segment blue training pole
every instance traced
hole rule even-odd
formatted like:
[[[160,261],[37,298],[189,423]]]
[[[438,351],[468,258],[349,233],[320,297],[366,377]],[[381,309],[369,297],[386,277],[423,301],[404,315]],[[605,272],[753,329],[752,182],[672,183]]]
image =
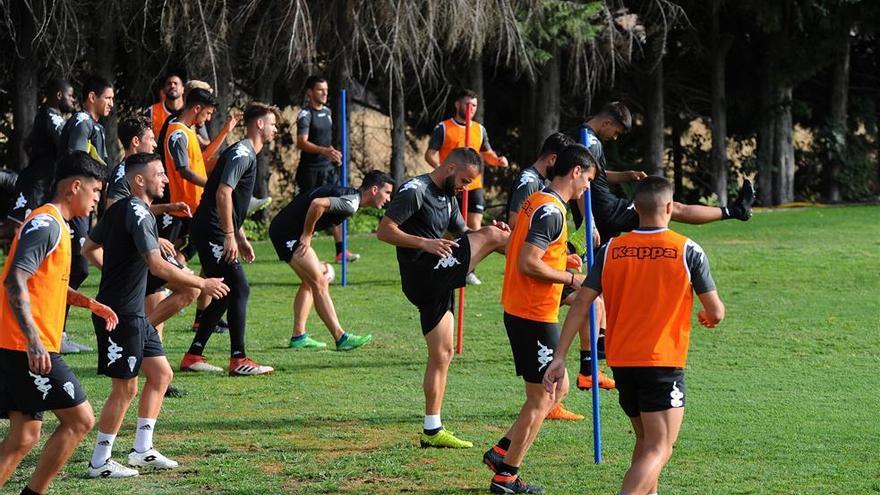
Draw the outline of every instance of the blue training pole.
[[[597,336],[597,324],[595,310],[595,302],[589,307],[589,324],[592,385],[591,389],[592,395],[592,407],[594,454],[594,462],[599,465],[602,461],[602,451],[599,392]],[[591,190],[587,189],[584,195],[584,221],[587,250],[587,265],[589,271],[594,264],[594,250],[592,233],[594,228],[591,206]],[[587,147],[587,128],[580,128],[580,140],[583,145]]]
[[[348,146],[347,111],[347,94],[346,89],[341,89],[340,94],[341,103],[340,106],[340,128],[341,136],[340,143],[342,159],[341,168],[341,177],[340,179],[342,187],[347,187],[348,183],[348,159],[349,161]],[[342,246],[341,269],[341,286],[347,287],[347,219],[342,224]]]

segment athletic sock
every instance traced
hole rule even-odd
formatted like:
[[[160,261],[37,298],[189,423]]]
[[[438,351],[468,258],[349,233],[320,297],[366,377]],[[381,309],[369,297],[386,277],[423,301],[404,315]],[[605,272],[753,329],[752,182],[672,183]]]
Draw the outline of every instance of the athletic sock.
[[[290,339],[294,341],[299,341],[303,340],[308,337],[308,333],[306,332],[300,335],[295,335]]]
[[[136,452],[141,453],[145,452],[153,446],[152,438],[156,422],[156,418],[145,418],[137,417],[137,426],[135,439],[133,448]]]
[[[336,242],[335,244],[336,254],[339,255],[342,253],[343,242]]]
[[[425,415],[424,419],[424,423],[423,430],[426,435],[434,435],[441,431],[442,427],[441,417],[438,413],[437,415]]]
[[[197,307],[193,323],[193,328],[197,328],[199,327],[201,318],[204,312],[204,309],[198,309]]]
[[[506,451],[510,449],[511,441],[508,437],[504,437],[498,441],[497,444],[498,447]]]
[[[23,490],[20,493],[20,495],[44,495],[31,489],[27,486],[25,486]]]
[[[335,342],[336,346],[338,346],[348,338],[348,336],[347,332],[343,332],[339,339],[338,338]]]
[[[592,374],[591,367],[591,354],[589,350],[580,350],[580,374],[586,375],[588,376]]]
[[[502,462],[498,468],[497,474],[504,476],[517,476],[518,474],[519,467],[514,467]]]
[[[117,435],[115,434],[107,434],[99,431],[97,435],[96,444],[90,463],[92,467],[98,467],[104,465],[109,460],[112,455],[112,450],[113,444]]]
[[[728,207],[720,207],[722,218],[721,216],[721,220],[727,220],[733,218],[730,211]]]

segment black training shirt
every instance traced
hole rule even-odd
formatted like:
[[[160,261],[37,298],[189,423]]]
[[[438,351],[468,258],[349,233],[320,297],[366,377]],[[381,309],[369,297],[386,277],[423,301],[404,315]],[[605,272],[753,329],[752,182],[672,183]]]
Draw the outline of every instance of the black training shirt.
[[[216,196],[220,184],[226,184],[232,188],[232,198],[233,228],[236,232],[243,223],[247,215],[247,210],[252,196],[256,178],[256,153],[249,139],[243,139],[226,149],[220,156],[216,165],[209,175],[201,200],[193,219],[192,225],[203,232],[221,236],[225,235],[219,220]]]
[[[300,112],[297,117],[297,135],[306,135],[309,142],[318,146],[327,147],[331,146],[332,142],[332,121],[331,112],[329,108],[325,106],[320,110],[316,110],[307,104]],[[299,166],[302,167],[319,168],[333,165],[330,159],[320,154],[309,153],[303,150],[301,152]]]
[[[315,231],[321,231],[340,224],[355,214],[360,206],[360,194],[357,189],[335,185],[325,185],[297,196],[275,216],[270,225],[269,232],[273,239],[285,239],[292,246],[298,241],[303,232],[307,214],[313,200],[319,198],[329,198],[330,206],[321,216],[316,223]]]

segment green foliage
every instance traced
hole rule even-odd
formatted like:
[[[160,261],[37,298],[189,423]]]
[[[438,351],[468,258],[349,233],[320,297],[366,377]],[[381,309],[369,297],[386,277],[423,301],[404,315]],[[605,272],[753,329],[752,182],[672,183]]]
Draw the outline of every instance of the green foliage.
[[[379,222],[384,214],[384,210],[370,207],[359,208],[358,213],[348,220],[348,232],[353,234],[358,233],[374,233],[378,227]]]
[[[243,224],[243,229],[244,229],[248,239],[252,241],[264,241],[269,239],[268,230],[269,222],[267,221],[259,222],[248,217]]]
[[[599,31],[600,27],[597,23],[600,14],[605,7],[604,2],[600,1],[592,1],[583,3],[566,0],[548,0],[540,3],[539,7],[529,10],[526,18],[520,21],[524,32],[531,45],[530,50],[533,58],[537,65],[542,65],[552,58],[552,47],[563,47],[571,44],[580,43],[595,36]]]

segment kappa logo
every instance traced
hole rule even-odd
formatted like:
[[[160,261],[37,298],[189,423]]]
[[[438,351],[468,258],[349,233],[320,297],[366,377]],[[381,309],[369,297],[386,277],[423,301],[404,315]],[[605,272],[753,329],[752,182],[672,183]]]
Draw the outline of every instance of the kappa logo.
[[[117,168],[117,172],[114,179],[114,182],[120,182],[125,177],[126,171],[124,162],[122,162]]]
[[[539,365],[538,371],[542,371],[553,359],[554,350],[549,348],[541,343],[540,340],[537,340],[538,347],[537,358]]]
[[[112,338],[108,338],[109,345],[107,355],[108,362],[107,365],[109,366],[113,364],[122,357],[121,353],[124,349],[113,341]]]
[[[69,395],[71,399],[75,399],[75,391],[74,386],[69,380],[62,385],[63,390]]]
[[[56,131],[58,131],[64,126],[65,122],[64,118],[60,115],[55,114],[50,112],[50,117],[51,123]]]
[[[677,385],[677,381],[673,383],[673,389],[670,393],[670,405],[673,407],[682,407],[684,404],[683,399],[685,394],[681,392]]]
[[[214,244],[216,243],[209,242],[209,246],[211,247],[212,254],[218,263],[220,262],[222,257],[224,253],[224,249],[222,245]]]
[[[437,264],[435,265],[434,270],[440,269],[441,268],[445,269],[462,264],[451,254],[438,260]]]
[[[297,118],[303,118],[309,116],[309,111],[306,109],[304,109],[300,111]]]
[[[415,179],[411,179],[411,180],[403,184],[398,192],[400,193],[404,192],[408,190],[413,190],[421,188],[425,185],[421,180]]]
[[[163,228],[167,228],[172,224],[173,218],[170,214],[166,213],[163,213],[162,218],[162,226]]]
[[[87,113],[83,112],[79,112],[75,114],[75,125],[77,126],[88,120],[92,119],[91,118]]]
[[[35,216],[28,224],[29,227],[23,232],[24,236],[31,232],[36,231],[44,227],[50,226],[50,222],[51,216],[47,214],[42,214]]]
[[[181,147],[186,148],[188,141],[187,137],[184,131],[179,130],[172,133],[169,139],[169,143],[171,146],[178,147],[183,146]]]
[[[251,155],[244,145],[237,145],[234,151],[233,160],[244,157],[250,158]]]
[[[539,220],[552,215],[557,214],[562,215],[562,213],[558,206],[552,203],[548,203],[542,206],[543,213],[540,215]]]
[[[646,246],[637,247],[635,246],[623,246],[619,247],[613,247],[612,252],[612,259],[628,258],[647,259],[655,260],[659,258],[676,259],[678,255],[678,250],[674,248],[670,248]]]
[[[600,142],[598,138],[595,134],[588,132],[587,135],[587,147],[589,148],[594,146],[595,145],[600,144]]]
[[[129,356],[127,359],[128,364],[131,372],[134,372],[135,365],[137,364],[137,358],[134,356]]]
[[[287,241],[285,244],[287,248],[291,251],[295,250],[294,249],[294,247],[298,241],[297,239],[294,239]]]
[[[520,180],[518,185],[517,188],[518,189],[529,184],[533,182],[535,182],[536,179],[529,173],[524,173],[520,176]]]
[[[143,220],[147,218],[150,214],[149,210],[142,205],[135,203],[131,203],[134,214],[138,217],[137,224],[140,225]]]
[[[49,384],[50,380],[48,377],[41,376],[29,371],[29,374],[33,379],[34,384],[38,391],[43,394],[42,399],[45,400],[49,392],[53,387]]]
[[[14,205],[14,209],[19,209],[24,207],[27,205],[27,201],[23,194],[24,193],[20,193]]]

